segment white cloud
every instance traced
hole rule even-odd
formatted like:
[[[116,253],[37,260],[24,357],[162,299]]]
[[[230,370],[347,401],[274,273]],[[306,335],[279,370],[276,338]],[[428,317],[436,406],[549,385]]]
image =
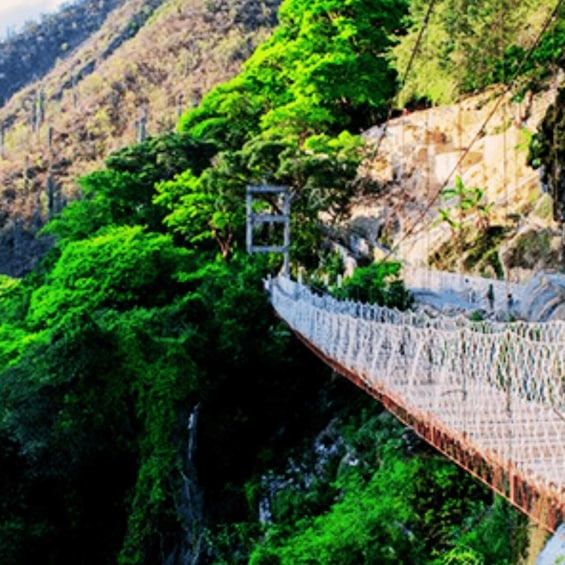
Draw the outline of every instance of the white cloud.
[[[0,0],[0,36],[3,36],[8,30],[17,31],[28,21],[38,21],[41,15],[51,13],[55,11],[63,4],[68,2],[68,0]]]
[[[33,6],[38,10],[38,14],[45,13],[55,9],[67,0],[1,0],[0,5],[0,16],[3,11],[24,6]]]

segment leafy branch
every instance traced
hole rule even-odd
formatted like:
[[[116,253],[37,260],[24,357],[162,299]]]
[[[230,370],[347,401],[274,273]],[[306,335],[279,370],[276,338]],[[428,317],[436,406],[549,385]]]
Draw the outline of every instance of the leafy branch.
[[[469,218],[476,217],[475,226],[482,231],[486,231],[490,225],[490,216],[494,203],[487,203],[485,189],[465,186],[460,176],[457,176],[455,180],[455,187],[446,188],[441,192],[441,197],[444,202],[455,200],[453,206],[446,208],[441,208],[438,210],[439,218],[439,223],[443,222],[447,223],[453,233],[461,231],[467,223]]]

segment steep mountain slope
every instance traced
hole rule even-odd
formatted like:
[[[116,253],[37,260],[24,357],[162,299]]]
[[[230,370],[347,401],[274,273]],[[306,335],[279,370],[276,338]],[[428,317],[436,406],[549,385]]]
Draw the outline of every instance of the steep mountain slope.
[[[264,39],[276,21],[277,0],[217,0],[204,3],[198,0],[132,0],[114,9],[97,31],[45,76],[15,93],[0,110],[1,137],[0,144],[0,272],[18,276],[32,267],[41,251],[41,242],[34,238],[37,229],[67,201],[80,195],[77,178],[98,167],[109,153],[144,137],[173,129],[180,112],[198,101],[210,88],[234,75],[258,43]],[[159,7],[144,24],[144,17],[152,13],[158,3]],[[124,42],[124,36],[136,34]]]
[[[63,59],[69,56],[79,45],[100,28],[109,13],[124,4],[124,0],[109,0],[102,2],[95,0],[82,0],[71,5],[65,6],[57,13],[43,16],[38,23],[28,23],[21,32],[0,43],[0,106],[19,90],[34,80],[38,80],[54,67],[58,59]],[[135,25],[124,29],[121,41],[135,33]],[[145,12],[137,14],[138,21],[142,24],[142,18],[146,18],[152,12],[148,8]],[[161,1],[152,3],[155,8]],[[119,40],[115,42],[116,48],[120,44]]]

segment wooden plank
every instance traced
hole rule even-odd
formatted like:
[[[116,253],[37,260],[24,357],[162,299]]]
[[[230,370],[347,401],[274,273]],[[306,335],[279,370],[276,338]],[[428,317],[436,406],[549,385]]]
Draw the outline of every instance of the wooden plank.
[[[284,253],[288,252],[288,247],[284,246],[251,246],[250,248],[251,252],[265,252]]]
[[[247,194],[260,193],[286,193],[290,190],[288,186],[266,185],[248,185],[247,188]]]
[[[288,216],[269,214],[255,214],[250,217],[253,224],[271,223],[282,223],[289,222],[289,218]]]

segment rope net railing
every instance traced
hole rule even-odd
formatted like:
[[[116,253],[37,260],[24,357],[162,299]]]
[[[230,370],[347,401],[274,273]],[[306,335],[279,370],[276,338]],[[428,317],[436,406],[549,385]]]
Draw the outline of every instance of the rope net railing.
[[[347,315],[365,320],[398,325],[406,325],[421,328],[433,328],[443,331],[454,331],[466,328],[472,332],[494,334],[505,332],[539,343],[552,343],[565,342],[565,320],[554,320],[547,322],[529,322],[518,320],[510,323],[493,320],[473,321],[463,314],[449,316],[440,314],[432,315],[428,313],[411,311],[404,311],[348,300],[338,300],[328,294],[320,295],[314,293],[306,286],[293,281],[285,277],[278,277],[276,281],[276,286],[282,293],[293,297],[302,302],[306,301],[317,308]],[[491,279],[482,279],[486,282]]]
[[[512,476],[520,476],[524,482],[546,495],[563,510],[565,503],[565,354],[563,324],[559,322],[531,323],[472,322],[462,316],[452,318],[442,315],[431,317],[425,314],[339,300],[327,295],[316,295],[306,287],[285,277],[279,277],[267,282],[273,307],[281,318],[296,332],[326,357],[359,378],[367,388],[389,397],[419,421],[428,422],[448,436],[502,469],[512,469]]]

